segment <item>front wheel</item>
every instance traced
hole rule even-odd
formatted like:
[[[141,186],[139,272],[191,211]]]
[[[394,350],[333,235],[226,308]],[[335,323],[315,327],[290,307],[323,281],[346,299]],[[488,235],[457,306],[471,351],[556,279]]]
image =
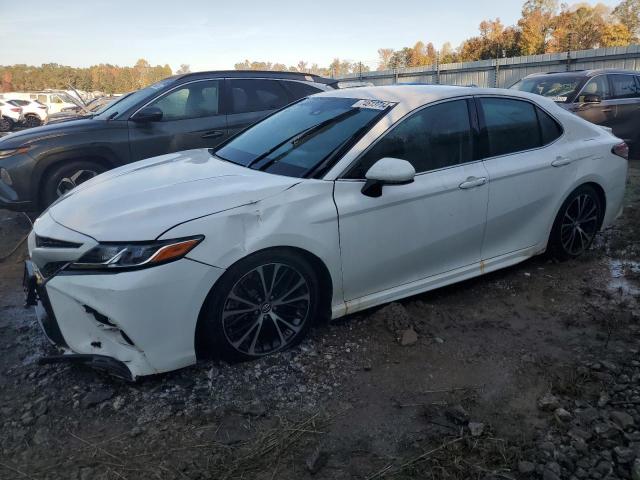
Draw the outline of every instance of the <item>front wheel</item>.
[[[591,245],[600,227],[604,213],[601,199],[596,190],[591,185],[583,185],[572,192],[563,204],[555,219],[549,242],[549,250],[553,257],[559,260],[565,260],[577,257],[586,251]]]
[[[42,192],[42,207],[46,208],[61,196],[88,180],[107,170],[103,165],[94,161],[84,160],[65,163],[46,174],[44,181]]]
[[[42,122],[38,116],[34,115],[29,115],[25,117],[24,123],[26,127],[30,128],[34,127],[39,126],[43,123]]]
[[[256,359],[294,346],[306,336],[319,310],[319,284],[317,276],[310,264],[301,255],[285,250],[267,250],[252,255],[238,262],[227,270],[210,294],[204,306],[201,319],[202,327],[199,331],[199,345],[209,353],[231,361]]]

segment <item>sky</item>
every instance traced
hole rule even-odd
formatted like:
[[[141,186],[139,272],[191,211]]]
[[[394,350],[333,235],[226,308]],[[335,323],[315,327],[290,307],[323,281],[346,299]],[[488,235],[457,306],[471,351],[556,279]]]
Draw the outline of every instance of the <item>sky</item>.
[[[141,57],[153,64],[169,64],[175,72],[181,64],[189,64],[192,71],[233,68],[234,64],[245,60],[268,61],[294,65],[301,60],[326,66],[336,57],[376,67],[378,48],[400,48],[413,45],[417,40],[430,41],[438,48],[448,40],[455,48],[465,39],[478,33],[478,24],[485,19],[499,17],[505,25],[514,24],[519,17],[523,0],[366,0],[281,1],[277,0],[171,0],[94,0],[0,0],[0,65],[56,63],[82,67],[103,63],[131,66]],[[605,5],[615,6],[618,1],[604,0]]]

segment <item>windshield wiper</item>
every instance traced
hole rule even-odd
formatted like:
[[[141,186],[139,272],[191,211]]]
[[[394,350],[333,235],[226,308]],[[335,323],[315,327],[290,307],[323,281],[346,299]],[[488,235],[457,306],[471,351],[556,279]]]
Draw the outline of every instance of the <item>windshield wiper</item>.
[[[359,110],[354,108],[329,119],[325,120],[291,136],[280,142],[270,149],[252,160],[247,166],[250,168],[276,151],[288,143],[291,143],[292,147],[295,148],[317,134],[325,128],[333,124],[358,112]],[[279,157],[272,159],[259,167],[260,170],[267,168],[275,162],[276,162]]]

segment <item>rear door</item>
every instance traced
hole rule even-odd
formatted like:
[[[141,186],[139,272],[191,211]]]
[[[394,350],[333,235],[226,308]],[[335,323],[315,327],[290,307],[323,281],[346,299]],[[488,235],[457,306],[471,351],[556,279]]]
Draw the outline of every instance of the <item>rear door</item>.
[[[131,156],[133,161],[182,150],[214,147],[227,137],[227,126],[226,115],[220,110],[220,99],[223,79],[204,79],[182,84],[164,93],[144,106],[158,108],[164,113],[161,121],[140,123],[129,120],[128,124]]]
[[[616,111],[614,120],[611,126],[615,135],[628,142],[634,142],[640,140],[640,85],[637,80],[637,76],[630,74],[610,74],[613,98],[616,105]]]
[[[229,135],[233,135],[268,115],[291,102],[291,96],[279,80],[253,78],[255,79],[227,79],[227,93],[225,97],[227,104],[228,117],[227,118]]]
[[[538,245],[545,241],[549,224],[555,216],[559,195],[564,194],[575,176],[578,151],[566,151],[560,138],[563,132],[559,123],[531,102],[520,99],[501,97],[478,97],[477,102],[483,134],[484,164],[489,174],[489,196],[485,237],[482,249],[482,259],[487,260]]]

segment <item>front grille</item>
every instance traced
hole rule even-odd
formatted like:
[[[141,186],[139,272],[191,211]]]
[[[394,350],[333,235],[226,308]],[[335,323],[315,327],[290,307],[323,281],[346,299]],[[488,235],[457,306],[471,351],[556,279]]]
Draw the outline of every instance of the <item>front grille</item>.
[[[61,240],[36,235],[36,247],[43,248],[52,248],[73,249],[78,248],[82,245],[78,243]]]

